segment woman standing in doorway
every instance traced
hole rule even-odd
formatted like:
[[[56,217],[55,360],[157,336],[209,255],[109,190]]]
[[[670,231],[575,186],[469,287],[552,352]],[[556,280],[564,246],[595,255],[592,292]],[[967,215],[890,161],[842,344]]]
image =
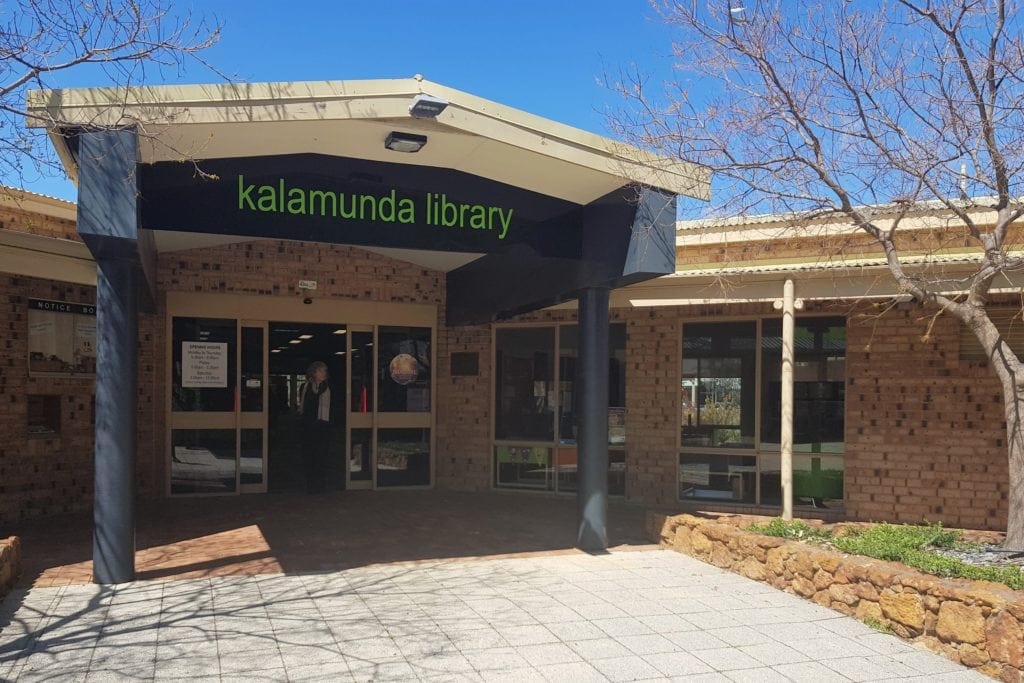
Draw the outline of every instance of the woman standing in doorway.
[[[324,492],[327,488],[327,461],[330,438],[331,401],[330,388],[328,384],[328,370],[325,362],[315,361],[309,365],[306,372],[307,380],[300,391],[303,429],[303,456],[306,478],[306,490],[311,493]]]

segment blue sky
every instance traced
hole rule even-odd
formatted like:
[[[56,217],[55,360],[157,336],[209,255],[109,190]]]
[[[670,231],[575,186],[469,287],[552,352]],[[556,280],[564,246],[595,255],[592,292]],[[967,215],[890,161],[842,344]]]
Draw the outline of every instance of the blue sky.
[[[247,1],[196,3],[196,10],[214,15],[223,23],[223,39],[204,56],[222,71],[242,81],[278,81],[409,77],[421,72],[427,79],[594,132],[606,133],[605,111],[620,104],[618,97],[598,82],[604,72],[635,63],[646,73],[665,73],[669,65],[671,31],[658,20],[646,0],[588,0],[577,2],[523,0],[515,3],[394,1]],[[194,64],[182,72],[149,70],[148,83],[211,82],[217,77]],[[70,182],[58,178],[26,179],[28,189],[74,200],[75,191]],[[95,71],[69,72],[51,83],[52,87],[80,87],[104,84]]]

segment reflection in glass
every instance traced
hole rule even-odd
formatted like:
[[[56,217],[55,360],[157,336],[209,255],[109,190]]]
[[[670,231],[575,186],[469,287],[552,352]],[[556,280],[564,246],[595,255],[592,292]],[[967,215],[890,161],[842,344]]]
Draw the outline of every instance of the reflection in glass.
[[[828,509],[841,508],[843,504],[844,459],[841,454],[793,454],[793,491],[794,505]],[[761,500],[763,505],[781,505],[781,456],[777,454],[762,454],[761,459]]]
[[[735,456],[712,454],[681,454],[680,458],[679,479],[679,496],[680,500],[697,499],[748,503],[753,504],[756,499],[756,456]]]
[[[236,361],[236,321],[232,319],[222,319],[174,317],[172,323],[172,410],[186,412],[235,412]],[[186,364],[190,367],[191,376],[183,378],[183,370]],[[186,345],[190,351],[183,358],[183,350]]]
[[[378,393],[379,401],[378,410],[385,412],[429,412],[431,387],[431,328],[405,327],[380,327],[378,331],[378,370],[379,374]]]
[[[377,434],[377,486],[382,487],[407,486],[430,486],[430,429],[407,428],[389,429],[379,428]]]
[[[681,434],[683,446],[723,448],[750,448],[754,446],[756,359],[756,322],[685,324],[683,330],[683,358]]]
[[[236,431],[232,429],[173,429],[172,434],[171,473],[171,494],[206,493],[231,493],[235,492],[236,474]]]
[[[560,492],[575,492],[577,488],[578,462],[578,448],[574,445],[569,446],[561,445],[556,449],[556,467],[557,489]]]
[[[372,429],[366,428],[352,428],[351,433],[351,443],[349,453],[349,476],[352,481],[371,481],[373,476],[372,465]]]
[[[496,397],[495,438],[505,440],[518,439],[550,442],[554,440],[554,421],[555,389],[553,385],[554,371],[554,327],[531,327],[527,328],[499,328],[496,332]]]
[[[254,327],[242,327],[241,334],[241,370],[242,374],[240,390],[241,399],[240,403],[242,412],[261,412],[263,408],[263,399],[264,391],[263,387],[264,343],[264,329]]]
[[[795,327],[794,411],[793,437],[794,451],[817,453],[842,453],[844,449],[844,425],[846,320],[840,317],[797,319]],[[776,450],[780,449],[781,405],[781,319],[771,319],[763,321],[762,336],[762,413],[761,434],[762,448]]]
[[[353,413],[372,413],[374,376],[373,369],[373,332],[351,332],[349,336],[351,337],[351,397],[349,410]]]
[[[579,382],[578,367],[579,342],[577,325],[562,325],[559,329],[559,399],[558,408],[559,444],[575,444],[578,430],[578,392]],[[624,323],[610,323],[609,328],[609,384],[608,417],[609,444],[622,446],[625,442],[625,399],[626,327]]]
[[[263,483],[263,439],[264,433],[262,429],[247,429],[240,429],[240,447],[239,476],[241,484],[253,484],[258,485]]]
[[[574,447],[558,446],[556,453],[556,467],[557,489],[559,493],[573,493],[577,491],[578,450]],[[625,495],[626,454],[624,450],[618,449],[609,449],[608,483],[608,495],[621,496]]]
[[[495,465],[496,486],[503,488],[520,488],[550,490],[554,490],[554,478],[551,471],[551,449],[539,446],[495,446]]]
[[[626,451],[617,449],[610,449],[609,454],[608,489],[609,495],[618,496],[625,496],[626,461]]]

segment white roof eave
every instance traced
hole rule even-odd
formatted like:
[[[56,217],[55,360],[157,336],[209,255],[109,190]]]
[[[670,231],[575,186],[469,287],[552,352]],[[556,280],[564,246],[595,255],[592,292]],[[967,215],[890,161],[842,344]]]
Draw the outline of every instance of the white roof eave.
[[[148,86],[124,89],[103,88],[30,91],[28,96],[29,126],[42,127],[45,121],[60,122],[60,126],[101,125],[175,126],[196,123],[243,123],[257,121],[301,121],[363,119],[412,119],[408,112],[411,99],[422,92],[449,101],[449,106],[436,118],[437,123],[466,133],[496,140],[540,155],[560,159],[622,179],[705,200],[710,199],[710,175],[707,169],[687,162],[656,156],[644,150],[419,78],[406,79],[165,86]],[[53,136],[55,145],[62,146],[61,138]]]

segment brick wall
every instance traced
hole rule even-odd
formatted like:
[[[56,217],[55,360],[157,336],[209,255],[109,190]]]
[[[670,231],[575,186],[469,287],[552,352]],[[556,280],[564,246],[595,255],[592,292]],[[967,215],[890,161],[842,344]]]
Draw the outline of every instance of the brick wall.
[[[92,487],[92,440],[93,382],[92,378],[28,377],[28,298],[39,298],[86,303],[95,303],[94,288],[35,279],[0,275],[0,525],[5,527],[22,518],[60,513],[84,508],[89,504]],[[54,436],[30,437],[28,433],[28,395],[54,395],[60,398],[60,433]]]
[[[492,410],[491,326],[482,326],[450,329],[446,327],[439,329],[436,417],[437,428],[435,480],[438,488],[467,491],[488,490],[491,484],[490,445],[490,422]],[[475,376],[452,376],[450,359],[453,352],[473,352],[479,354],[479,373]]]
[[[1005,528],[1008,496],[1006,446],[1001,394],[995,375],[985,364],[959,361],[959,322],[949,317],[938,318],[927,341],[922,338],[932,317],[916,308],[904,311],[893,311],[882,317],[854,316],[848,327],[847,386],[846,507],[850,519],[913,522],[942,520],[946,525],[988,529]]]
[[[997,528],[1005,524],[1007,490],[1003,427],[999,387],[986,365],[958,361],[958,323],[940,318],[927,342],[921,339],[927,322],[914,310],[892,312],[881,318],[852,317],[848,333],[847,374],[846,512],[851,519],[941,520],[950,525]],[[380,301],[430,303],[438,305],[436,484],[441,489],[486,490],[491,486],[490,422],[493,409],[490,326],[449,329],[443,325],[444,274],[361,250],[338,246],[264,241],[161,254],[158,274],[161,290],[287,295],[298,278],[318,280],[318,297]],[[27,372],[27,297],[92,302],[94,289],[27,278],[0,276],[0,329],[4,330],[0,349],[0,523],[88,507],[92,482],[92,381],[82,379],[32,379]],[[678,415],[679,329],[685,320],[774,314],[768,304],[615,310],[612,317],[627,325],[627,499],[662,508],[675,507]],[[157,314],[140,316],[138,489],[143,498],[162,496],[165,479],[165,308],[161,303]],[[61,395],[62,432],[59,438],[29,439],[26,432],[26,395],[37,392]],[[480,373],[472,377],[451,377],[450,354],[461,350],[480,355]],[[575,311],[554,311],[521,316],[518,321],[574,321]],[[813,305],[807,310],[844,314],[848,309]]]
[[[627,312],[626,424],[627,466],[626,496],[628,500],[661,507],[674,504],[676,497],[677,450],[680,363],[679,351],[680,329],[677,316],[654,309],[633,309]]]
[[[0,229],[29,233],[42,236],[77,241],[82,241],[77,233],[75,221],[46,215],[37,212],[25,210],[14,205],[2,204],[0,208]],[[0,190],[0,201],[10,199],[4,196]]]

